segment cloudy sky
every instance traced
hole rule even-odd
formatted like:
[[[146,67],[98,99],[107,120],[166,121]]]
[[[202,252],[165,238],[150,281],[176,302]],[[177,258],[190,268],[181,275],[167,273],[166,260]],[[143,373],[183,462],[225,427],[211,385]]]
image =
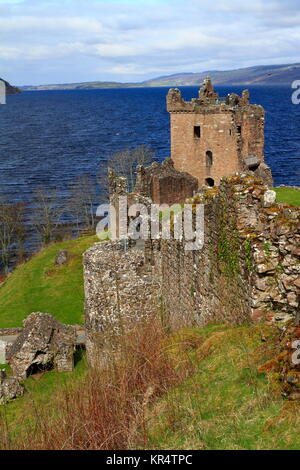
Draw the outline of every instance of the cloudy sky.
[[[224,70],[254,65],[291,63],[300,62],[300,15],[299,0],[80,0],[0,0],[0,76],[17,85],[76,82],[97,80],[140,81],[148,78],[180,72],[198,72],[208,70]]]

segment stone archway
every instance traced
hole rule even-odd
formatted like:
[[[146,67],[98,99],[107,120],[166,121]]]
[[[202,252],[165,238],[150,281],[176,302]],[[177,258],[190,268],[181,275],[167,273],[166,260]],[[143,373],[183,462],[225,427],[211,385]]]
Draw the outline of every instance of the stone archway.
[[[205,184],[210,187],[214,187],[215,183],[213,178],[206,178],[205,180]]]

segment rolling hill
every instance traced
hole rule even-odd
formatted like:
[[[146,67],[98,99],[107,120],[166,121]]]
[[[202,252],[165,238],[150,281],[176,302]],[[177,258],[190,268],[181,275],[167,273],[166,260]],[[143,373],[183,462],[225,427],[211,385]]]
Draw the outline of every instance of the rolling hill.
[[[6,93],[9,94],[17,94],[21,93],[21,90],[18,88],[11,85],[5,80],[1,78],[0,79],[1,80],[5,83],[6,87]]]
[[[181,73],[154,78],[146,81],[134,83],[106,82],[102,81],[87,82],[64,84],[57,84],[30,86],[24,86],[20,88],[23,90],[57,90],[119,88],[144,87],[193,86],[199,86],[207,75],[211,77],[215,85],[285,85],[290,86],[294,80],[300,80],[300,63],[295,64],[279,65],[257,66],[233,70],[221,71],[206,71],[198,73]]]

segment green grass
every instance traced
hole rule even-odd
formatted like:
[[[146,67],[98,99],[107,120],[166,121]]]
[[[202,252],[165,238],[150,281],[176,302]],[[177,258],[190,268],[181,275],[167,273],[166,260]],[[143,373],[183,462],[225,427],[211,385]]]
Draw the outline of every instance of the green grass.
[[[279,202],[283,202],[291,204],[295,206],[300,206],[300,191],[295,190],[295,189],[284,187],[277,187],[279,188],[274,188],[277,194],[277,201]]]
[[[196,373],[181,385],[173,389],[164,397],[152,405],[148,413],[148,448],[161,449],[204,449],[208,450],[233,449],[300,449],[300,404],[288,402],[282,398],[276,382],[272,377],[258,372],[258,367],[272,356],[273,339],[274,329],[264,326],[247,326],[249,327],[223,328],[207,331],[207,329],[185,333],[184,343],[188,344],[188,338],[190,334],[195,348],[189,351],[189,359],[196,367]],[[262,337],[267,337],[267,341],[262,343]],[[175,342],[180,343],[178,335]]]
[[[83,309],[84,301],[82,255],[85,250],[99,240],[94,236],[80,238],[51,245],[32,257],[28,262],[18,267],[0,287],[0,328],[18,327],[22,325],[23,320],[32,312],[40,312],[53,314],[60,322],[75,324],[83,322]],[[55,259],[59,250],[67,250],[70,254],[70,258],[66,265],[60,266],[55,266]]]

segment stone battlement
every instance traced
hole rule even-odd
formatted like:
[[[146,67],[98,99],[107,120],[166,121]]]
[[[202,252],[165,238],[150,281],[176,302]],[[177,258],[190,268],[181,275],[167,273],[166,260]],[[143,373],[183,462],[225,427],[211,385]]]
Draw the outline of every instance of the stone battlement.
[[[214,90],[210,79],[208,77],[204,82],[203,86],[200,89],[198,98],[194,98],[188,102],[183,99],[179,89],[170,89],[167,96],[167,108],[168,112],[176,113],[177,112],[205,114],[224,113],[224,112],[231,113],[235,113],[242,108],[250,107],[252,111],[255,111],[263,115],[264,114],[262,105],[250,104],[249,97],[249,90],[244,90],[241,97],[234,93],[230,94],[226,97],[220,97]]]

